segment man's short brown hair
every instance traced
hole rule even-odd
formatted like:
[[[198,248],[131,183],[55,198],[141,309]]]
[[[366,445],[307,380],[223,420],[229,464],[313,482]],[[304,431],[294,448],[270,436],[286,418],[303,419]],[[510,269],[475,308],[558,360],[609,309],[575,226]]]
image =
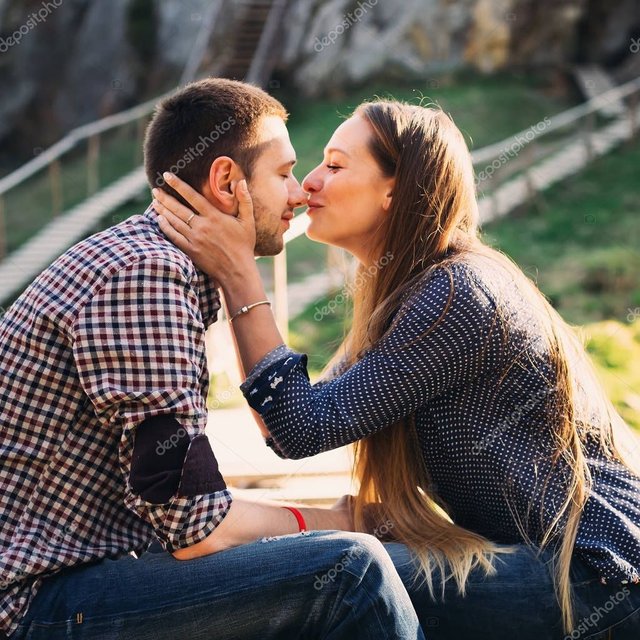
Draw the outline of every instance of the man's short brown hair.
[[[248,179],[260,150],[256,143],[259,123],[264,116],[277,116],[286,121],[289,115],[281,103],[258,87],[241,82],[220,78],[208,78],[190,84],[158,104],[153,117],[147,128],[144,145],[145,172],[151,187],[159,186],[178,197],[164,182],[162,175],[165,170],[177,175],[199,192],[208,177],[211,164],[218,156],[228,156],[236,161]]]

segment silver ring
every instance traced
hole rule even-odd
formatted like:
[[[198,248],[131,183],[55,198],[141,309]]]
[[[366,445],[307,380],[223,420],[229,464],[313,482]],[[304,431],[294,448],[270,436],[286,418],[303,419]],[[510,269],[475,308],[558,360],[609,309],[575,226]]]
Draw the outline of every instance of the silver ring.
[[[191,222],[193,218],[194,218],[196,214],[194,213],[193,212],[187,220],[186,223],[191,229]]]

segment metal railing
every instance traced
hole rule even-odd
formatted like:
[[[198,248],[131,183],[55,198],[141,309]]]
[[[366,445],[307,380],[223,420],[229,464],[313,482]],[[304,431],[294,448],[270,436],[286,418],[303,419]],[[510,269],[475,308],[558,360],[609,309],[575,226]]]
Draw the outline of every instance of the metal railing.
[[[30,280],[56,256],[51,253],[58,249],[64,239],[64,233],[68,233],[68,247],[77,240],[79,234],[90,232],[97,216],[108,214],[104,207],[118,207],[145,189],[146,183],[142,169],[142,143],[147,122],[157,103],[173,93],[175,89],[132,108],[73,129],[58,142],[18,169],[0,180],[0,261],[11,250],[7,260],[0,264],[0,273],[4,282],[0,282],[0,297],[2,302]],[[121,145],[134,143],[129,173],[120,176],[106,188],[102,188],[100,177],[101,156],[104,152],[106,134],[122,137]],[[257,41],[250,71],[255,80],[265,77],[273,62],[265,53],[275,36],[278,23],[286,4],[285,0],[276,0],[270,3],[264,30]],[[181,84],[193,80],[202,64],[216,19],[223,6],[222,0],[213,0],[207,10],[193,48],[180,79]],[[39,210],[45,214],[38,221],[28,221],[32,228],[26,228],[19,216],[26,203],[35,201],[40,196]],[[11,214],[21,228],[21,237],[13,239],[13,246],[9,247],[7,228],[7,211]],[[41,235],[48,230],[55,230],[56,241],[48,252],[39,251],[48,241]],[[76,161],[84,143],[87,153],[82,163]],[[82,215],[81,205],[86,202],[91,214]],[[73,224],[61,224],[61,218],[73,217]],[[78,185],[86,180],[86,190],[80,193]],[[71,159],[67,167],[62,167],[62,160]],[[79,168],[85,177],[78,180]],[[25,184],[32,179],[37,181],[33,184]],[[278,281],[282,278],[279,265]],[[235,38],[244,38],[240,32]],[[64,209],[67,215],[60,216]],[[29,252],[29,243],[34,250]]]
[[[531,178],[533,169],[567,144],[567,140],[580,141],[590,158],[594,156],[594,135],[606,129],[608,120],[597,117],[606,105],[627,100],[627,113],[621,117],[627,124],[631,137],[637,133],[638,125],[637,105],[640,94],[640,78],[636,78],[580,105],[571,108],[545,120],[545,126],[528,140],[531,127],[500,141],[472,152],[472,160],[477,173],[492,167],[491,177],[479,183],[479,188],[489,200],[505,181],[524,174],[528,187],[528,197],[533,197],[540,186]],[[81,142],[88,140],[87,171],[88,192],[96,186],[96,157],[99,152],[98,136],[109,130],[133,123],[138,123],[152,112],[157,98],[138,106],[73,130],[59,142],[10,175],[0,180],[0,225],[2,221],[2,200],[5,193],[46,167],[55,176],[55,162]],[[274,308],[278,324],[285,337],[288,330],[286,244],[305,233],[309,219],[298,215],[285,235],[285,250],[274,258],[273,269]],[[505,160],[505,155],[515,146],[519,149],[513,158]],[[274,3],[272,11],[282,11],[281,3]],[[52,178],[52,201],[56,198],[54,182]]]
[[[536,168],[552,166],[551,160],[558,158],[556,163],[561,175],[568,175],[570,168],[561,166],[560,153],[571,145],[577,151],[583,150],[586,155],[585,161],[575,165],[579,169],[598,155],[600,150],[604,152],[611,146],[601,149],[603,140],[610,136],[614,144],[625,137],[634,138],[638,131],[638,106],[640,102],[640,76],[587,101],[544,120],[503,140],[472,152],[472,158],[476,174],[479,194],[486,200],[482,209],[487,220],[505,213],[505,206],[498,213],[490,201],[506,182],[511,182],[516,177],[522,177],[526,186],[526,199],[533,199],[538,192],[555,182],[551,174],[546,182],[536,175]],[[613,103],[622,106],[622,115],[614,118],[605,113]],[[620,124],[628,128],[626,137],[620,130]],[[571,162],[569,154],[564,154],[567,162]]]

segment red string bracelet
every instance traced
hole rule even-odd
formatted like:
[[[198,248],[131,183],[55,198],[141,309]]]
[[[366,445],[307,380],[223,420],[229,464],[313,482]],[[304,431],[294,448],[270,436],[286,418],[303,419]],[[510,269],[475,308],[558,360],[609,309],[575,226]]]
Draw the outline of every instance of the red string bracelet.
[[[288,510],[295,516],[299,527],[299,532],[306,532],[307,528],[305,520],[300,511],[297,508],[286,506],[281,507]]]

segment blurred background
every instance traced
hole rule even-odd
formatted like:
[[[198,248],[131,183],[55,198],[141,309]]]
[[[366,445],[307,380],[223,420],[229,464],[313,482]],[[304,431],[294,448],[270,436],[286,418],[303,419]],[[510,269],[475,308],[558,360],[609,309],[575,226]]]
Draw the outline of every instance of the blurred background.
[[[299,158],[296,175],[300,179],[322,159],[322,149],[337,125],[364,99],[383,96],[440,104],[464,132],[474,157],[485,240],[509,254],[538,285],[568,322],[578,326],[616,407],[631,426],[640,427],[640,0],[114,0],[0,0],[0,315],[40,271],[78,240],[145,210],[151,197],[141,165],[143,133],[158,99],[191,80],[211,75],[242,79],[261,85],[290,109],[290,134]],[[210,435],[224,475],[234,484],[273,497],[293,497],[320,503],[348,490],[348,453],[340,451],[299,462],[281,461],[264,448],[237,388],[239,380],[224,323],[218,322],[210,333]],[[292,347],[308,353],[313,375],[319,373],[344,334],[351,299],[344,279],[351,266],[345,255],[305,238],[306,215],[300,214],[287,235],[286,251],[275,260],[260,260],[275,301],[278,320]]]

